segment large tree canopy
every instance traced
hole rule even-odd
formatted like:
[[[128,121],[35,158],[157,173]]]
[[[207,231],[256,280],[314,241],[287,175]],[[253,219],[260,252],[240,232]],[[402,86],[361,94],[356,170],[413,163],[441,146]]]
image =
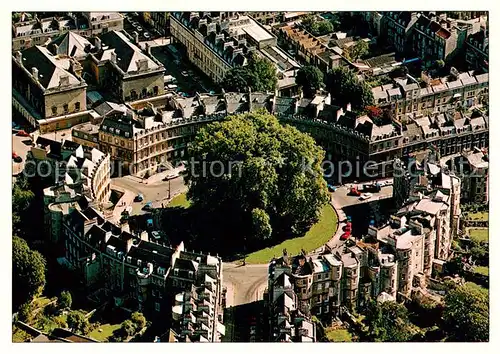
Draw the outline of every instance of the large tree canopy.
[[[233,92],[246,92],[249,88],[253,91],[274,91],[277,84],[276,68],[270,61],[251,54],[247,65],[234,67],[227,72],[222,80],[221,85],[226,91]]]
[[[352,109],[356,111],[364,111],[367,106],[372,106],[374,103],[373,93],[369,85],[357,78],[355,73],[344,67],[335,67],[329,75],[327,81],[327,88],[335,101],[339,104],[344,106],[351,102]]]
[[[444,318],[446,326],[445,330],[449,333],[452,340],[480,342],[489,340],[489,316],[488,291],[478,286],[473,286],[466,284],[450,291],[445,297],[445,301]]]
[[[324,157],[324,151],[316,145],[312,138],[292,127],[281,125],[275,117],[266,113],[251,113],[228,117],[225,121],[213,123],[200,130],[189,148],[189,155],[193,158],[187,167],[188,173],[186,179],[189,186],[188,198],[193,202],[193,207],[202,209],[204,215],[210,215],[214,234],[224,235],[223,229],[230,235],[234,244],[243,245],[245,239],[251,242],[264,242],[269,239],[274,240],[285,235],[302,233],[318,219],[321,207],[328,201],[326,185],[321,173],[321,163]]]
[[[16,236],[14,236],[12,240],[13,272],[13,306],[15,310],[22,304],[30,301],[42,291],[45,285],[45,267],[46,263],[44,258],[38,251],[34,251],[30,249],[26,241]]]
[[[320,36],[325,35],[334,31],[333,23],[325,19],[323,20],[319,19],[316,15],[309,15],[302,19],[301,23],[305,30],[315,36]]]
[[[405,342],[410,340],[416,333],[415,328],[409,320],[408,312],[405,306],[392,301],[386,301],[382,303],[377,303],[376,301],[372,301],[368,307],[366,315],[366,323],[369,328],[369,337],[375,341]]]
[[[323,74],[316,66],[307,65],[300,68],[297,73],[295,81],[297,85],[301,86],[303,91],[304,97],[308,98],[312,98],[318,89],[322,87],[323,81]]]

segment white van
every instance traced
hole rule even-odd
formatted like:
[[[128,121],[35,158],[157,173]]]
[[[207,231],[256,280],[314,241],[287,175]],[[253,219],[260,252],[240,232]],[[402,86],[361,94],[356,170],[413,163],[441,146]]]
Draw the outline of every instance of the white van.
[[[178,88],[178,86],[174,84],[171,84],[167,85],[167,88],[170,90],[174,90]]]
[[[177,81],[176,78],[171,75],[165,75],[164,78],[164,84],[166,85],[171,83],[175,83]]]

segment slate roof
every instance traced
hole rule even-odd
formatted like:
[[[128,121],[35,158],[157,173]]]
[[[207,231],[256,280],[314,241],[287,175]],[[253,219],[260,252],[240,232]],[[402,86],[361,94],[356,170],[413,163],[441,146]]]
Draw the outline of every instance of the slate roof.
[[[161,67],[149,57],[142,53],[141,49],[131,42],[123,33],[115,31],[110,31],[99,36],[103,50],[95,54],[96,58],[100,60],[109,60],[111,57],[111,53],[113,49],[117,59],[117,65],[126,73],[134,72],[138,70],[137,61],[140,60],[147,60],[148,64],[148,69],[158,69]],[[103,48],[107,47],[107,49]]]
[[[38,82],[46,89],[57,88],[59,85],[61,76],[67,75],[69,79],[69,85],[77,85],[81,83],[74,75],[67,71],[69,62],[67,63],[52,56],[46,47],[35,46],[27,49],[22,52],[22,59],[23,65],[30,73],[32,76],[32,68],[37,68],[38,72]]]
[[[62,35],[55,38],[50,42],[48,46],[49,48],[54,45],[58,45],[57,54],[62,55],[66,55],[70,57],[83,57],[87,55],[87,53],[85,50],[86,46],[92,46],[90,42],[85,38],[73,32],[69,31]]]

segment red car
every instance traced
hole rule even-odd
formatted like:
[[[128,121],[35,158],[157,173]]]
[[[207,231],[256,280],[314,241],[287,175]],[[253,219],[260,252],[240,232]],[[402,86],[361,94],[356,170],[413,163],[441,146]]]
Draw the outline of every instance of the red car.
[[[351,233],[346,231],[346,232],[343,233],[340,238],[342,240],[347,240],[351,235]]]
[[[30,135],[26,132],[23,130],[19,130],[21,131],[18,131],[16,135],[18,136],[25,137],[29,137]]]
[[[360,190],[359,192],[357,188],[353,187],[352,189],[351,187],[349,194],[355,196],[360,196],[361,194]]]
[[[352,227],[350,222],[347,222],[346,226],[344,226],[343,230],[346,232],[351,232]]]
[[[22,158],[14,152],[12,152],[12,158],[15,162],[20,163],[18,162],[22,162]]]

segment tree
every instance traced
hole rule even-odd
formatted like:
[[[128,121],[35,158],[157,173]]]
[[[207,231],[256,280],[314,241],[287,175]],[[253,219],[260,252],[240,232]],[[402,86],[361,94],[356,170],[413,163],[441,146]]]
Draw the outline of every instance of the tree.
[[[244,66],[239,66],[231,68],[225,75],[220,85],[227,91],[247,92],[249,87],[253,91],[274,91],[277,84],[277,80],[276,69],[273,63],[264,58],[259,57],[254,54],[251,54],[248,60],[248,64]]]
[[[90,325],[88,319],[82,311],[70,311],[68,315],[66,320],[68,327],[74,331],[79,334],[83,334],[84,335],[88,333],[90,329]]]
[[[409,321],[407,308],[402,305],[392,301],[386,301],[382,303],[377,303],[375,300],[369,303],[365,320],[369,328],[369,333],[368,335],[372,340],[377,341],[405,342],[410,340],[416,333],[415,328]]]
[[[13,268],[13,304],[14,308],[18,308],[21,304],[32,301],[33,297],[37,296],[42,292],[46,282],[45,273],[46,262],[43,256],[38,251],[34,251],[30,249],[26,241],[14,235],[12,242]]]
[[[67,308],[71,308],[72,302],[72,297],[70,292],[68,291],[62,291],[59,297],[58,301],[60,308],[64,308],[63,309]]]
[[[327,84],[327,88],[332,96],[339,104],[344,106],[351,102],[352,109],[358,111],[364,111],[365,107],[373,105],[374,101],[372,90],[366,83],[361,81],[356,77],[355,73],[344,67],[335,67],[328,77]]]
[[[18,312],[18,320],[29,324],[33,320],[32,307],[30,303],[25,303],[21,305]]]
[[[138,332],[146,326],[146,319],[144,315],[142,313],[138,312],[134,312],[133,314],[132,312],[131,319],[132,323],[134,324],[137,330]]]
[[[333,24],[329,21],[325,20],[318,20],[317,16],[313,15],[309,15],[301,20],[301,24],[306,31],[310,33],[314,36],[321,36],[333,32],[334,28]]]
[[[452,340],[461,341],[481,342],[489,340],[489,317],[488,294],[487,290],[479,287],[474,287],[466,284],[448,292],[445,298],[444,320],[446,326],[445,330],[450,334]]]
[[[445,62],[442,60],[437,60],[435,63],[436,67],[439,69],[441,69],[445,67]]]
[[[252,209],[252,224],[254,232],[258,239],[264,240],[268,240],[272,233],[272,228],[270,222],[270,218],[268,214],[263,210],[258,208]]]
[[[13,188],[12,200],[13,222],[14,226],[17,226],[20,222],[22,213],[26,211],[34,197],[34,193],[29,189],[29,185],[25,179],[19,179],[15,184]]]
[[[268,233],[268,223],[273,231],[272,239],[290,234],[299,234],[306,230],[318,219],[321,208],[328,200],[326,184],[322,176],[320,165],[324,157],[324,151],[318,147],[310,136],[299,132],[296,128],[281,125],[275,117],[269,114],[253,112],[245,114],[227,117],[225,121],[212,123],[200,130],[187,151],[192,160],[187,169],[186,181],[189,186],[188,197],[192,202],[192,206],[200,210],[214,229],[210,233],[225,247],[229,247],[228,243],[234,242],[233,246],[241,246],[246,236],[249,241],[259,242]],[[260,230],[265,231],[255,235],[252,231],[253,220],[259,220]],[[232,236],[225,239],[225,233]]]
[[[351,60],[355,60],[359,59],[363,57],[369,53],[369,47],[368,43],[363,40],[360,40],[356,42],[356,44],[350,49],[349,54],[349,56]]]
[[[307,65],[300,68],[297,73],[295,80],[297,85],[301,86],[305,98],[313,98],[317,90],[322,87],[323,81],[323,74],[316,66]]]
[[[130,320],[126,320],[120,325],[122,326],[113,332],[112,341],[119,342],[123,341],[132,336],[136,333],[136,327],[132,321]]]

